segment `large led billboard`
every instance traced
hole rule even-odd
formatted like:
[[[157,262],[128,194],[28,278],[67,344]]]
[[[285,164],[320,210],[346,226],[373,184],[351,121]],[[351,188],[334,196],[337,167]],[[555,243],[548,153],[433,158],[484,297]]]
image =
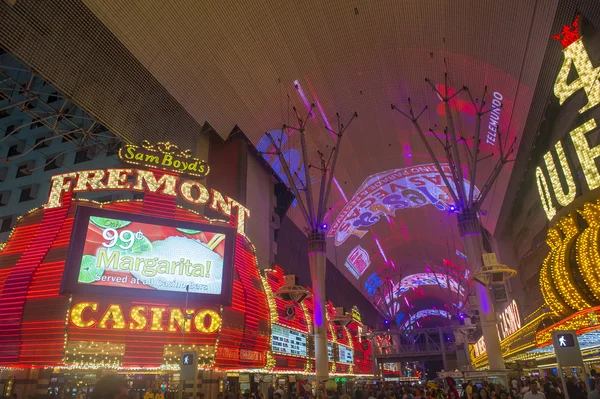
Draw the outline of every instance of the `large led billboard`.
[[[78,207],[68,260],[68,271],[64,289],[82,292],[106,289],[122,289],[129,293],[159,295],[182,293],[197,294],[218,303],[229,302],[231,290],[231,272],[235,238],[235,231],[231,228],[207,224],[178,221],[112,211],[96,208]]]
[[[340,363],[353,364],[354,362],[353,353],[353,349],[344,345],[339,344],[338,346],[339,352],[339,361]]]
[[[307,334],[294,330],[276,324],[272,324],[272,350],[279,353],[303,357],[307,356]]]

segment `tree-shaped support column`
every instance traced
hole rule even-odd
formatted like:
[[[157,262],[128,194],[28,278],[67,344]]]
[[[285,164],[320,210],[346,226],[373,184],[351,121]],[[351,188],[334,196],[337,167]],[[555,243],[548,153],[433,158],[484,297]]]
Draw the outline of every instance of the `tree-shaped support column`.
[[[332,149],[326,161],[323,153],[319,152],[320,160],[320,165],[316,167],[309,164],[305,133],[307,119],[312,116],[313,104],[304,119],[299,116],[297,110],[293,108],[297,121],[297,126],[293,127],[285,125],[281,128],[285,132],[292,130],[299,133],[304,167],[304,184],[298,176],[292,176],[289,165],[284,157],[280,142],[273,138],[270,133],[266,133],[275,151],[270,154],[277,155],[289,183],[289,187],[295,196],[300,210],[305,219],[307,225],[308,245],[308,255],[313,291],[314,321],[315,361],[317,382],[325,382],[329,377],[326,313],[326,289],[325,285],[326,267],[326,228],[324,221],[339,151],[342,136],[350,124],[357,116],[356,111],[345,126],[338,115],[337,116],[337,129],[324,128],[336,137],[336,145]],[[319,170],[321,180],[319,193],[313,196],[310,175],[310,168]]]
[[[482,268],[483,243],[482,234],[482,227],[478,216],[481,206],[494,185],[504,165],[512,160],[507,159],[513,152],[515,140],[509,145],[502,142],[502,135],[497,131],[499,157],[480,192],[476,194],[475,185],[478,163],[490,156],[480,157],[481,116],[502,106],[494,106],[484,111],[487,86],[481,100],[475,100],[466,86],[451,95],[448,89],[448,77],[446,73],[445,80],[445,93],[440,92],[429,80],[425,79],[444,104],[448,125],[445,130],[445,142],[439,139],[434,132],[430,130],[443,148],[450,170],[450,176],[443,169],[420,125],[419,120],[427,108],[426,106],[419,114],[415,114],[410,98],[408,99],[409,111],[404,112],[392,104],[391,108],[411,121],[447,188],[458,212],[458,226],[467,257],[467,263],[471,276]],[[492,370],[504,369],[504,365],[497,330],[497,322],[494,309],[494,304],[487,284],[475,280],[475,290],[483,335],[487,350],[489,366]],[[467,94],[476,112],[473,148],[469,150],[463,137],[457,138],[455,123],[450,104],[454,98],[462,92]],[[469,188],[465,183],[465,174],[470,180]]]

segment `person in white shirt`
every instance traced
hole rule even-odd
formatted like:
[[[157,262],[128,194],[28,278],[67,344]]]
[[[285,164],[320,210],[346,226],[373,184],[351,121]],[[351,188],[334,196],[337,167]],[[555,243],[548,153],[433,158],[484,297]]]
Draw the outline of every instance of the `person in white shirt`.
[[[539,386],[537,382],[538,381],[532,381],[530,384],[530,391],[525,393],[523,396],[523,399],[546,399],[545,394],[539,391]]]

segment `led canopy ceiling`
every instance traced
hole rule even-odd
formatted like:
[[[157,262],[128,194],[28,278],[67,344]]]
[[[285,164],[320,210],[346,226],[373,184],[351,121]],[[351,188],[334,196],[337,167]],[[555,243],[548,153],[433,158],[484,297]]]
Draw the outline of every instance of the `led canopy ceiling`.
[[[434,164],[425,164],[403,168],[384,171],[367,177],[353,196],[338,215],[328,233],[328,237],[334,237],[335,246],[343,244],[352,234],[361,238],[367,233],[369,227],[373,226],[383,217],[395,217],[397,210],[424,207],[430,205],[439,211],[447,211],[456,205],[452,203],[450,194]],[[451,185],[451,171],[447,163],[441,165]],[[469,191],[471,183],[465,179],[465,191]],[[475,186],[475,196],[479,195],[479,191]]]
[[[434,316],[441,317],[445,318],[450,320],[452,317],[450,313],[446,311],[439,309],[424,309],[419,311],[414,314],[402,325],[401,329],[414,328],[414,325],[421,319]]]
[[[395,291],[395,295],[399,296],[405,293],[411,289],[414,289],[420,286],[432,286],[439,285],[441,288],[446,289],[450,288],[453,292],[462,296],[465,295],[465,288],[461,285],[452,277],[446,274],[438,276],[433,273],[419,273],[404,277],[398,285]]]

